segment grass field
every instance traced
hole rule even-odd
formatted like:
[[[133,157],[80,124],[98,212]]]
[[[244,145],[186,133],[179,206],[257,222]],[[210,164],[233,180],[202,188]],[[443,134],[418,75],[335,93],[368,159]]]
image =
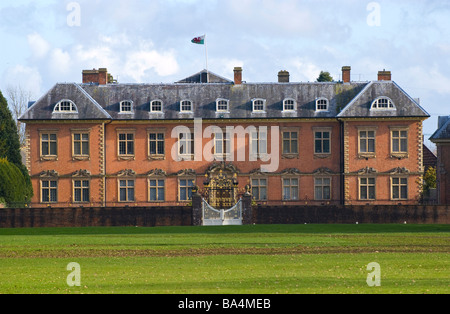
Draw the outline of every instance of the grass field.
[[[0,229],[0,293],[19,294],[119,294],[139,293],[150,294],[256,294],[369,293],[417,293],[446,294],[450,292],[450,225],[360,225],[265,225],[214,227],[109,228],[13,229]],[[381,286],[370,288],[366,282],[368,274],[367,265],[373,262],[380,264]],[[81,286],[69,287],[66,280],[72,272],[65,267],[72,262],[78,263],[80,267]]]

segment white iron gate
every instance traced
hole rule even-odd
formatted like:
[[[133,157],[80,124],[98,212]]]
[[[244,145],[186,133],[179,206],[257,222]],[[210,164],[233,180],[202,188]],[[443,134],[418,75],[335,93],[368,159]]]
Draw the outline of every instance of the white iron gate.
[[[209,205],[204,199],[202,203],[203,221],[203,225],[206,226],[236,225],[242,225],[242,198],[236,205],[229,209],[225,210],[224,209],[218,210]]]

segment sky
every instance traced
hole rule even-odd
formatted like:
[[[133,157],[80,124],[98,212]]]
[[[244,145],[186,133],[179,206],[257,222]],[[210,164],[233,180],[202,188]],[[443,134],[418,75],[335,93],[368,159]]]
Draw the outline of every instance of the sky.
[[[437,116],[450,115],[450,0],[392,0],[386,1],[344,0],[90,0],[0,0],[0,89],[4,94],[8,86],[19,86],[32,93],[36,100],[58,82],[81,82],[81,72],[86,69],[105,68],[121,83],[172,83],[205,69],[233,80],[233,67],[243,66],[243,80],[249,82],[276,82],[279,70],[289,70],[292,82],[316,81],[321,71],[329,71],[335,80],[341,79],[341,66],[352,66],[352,81],[365,81],[376,80],[378,71],[386,69],[392,72],[392,79],[411,97],[420,99],[420,104],[432,117],[424,122],[426,145],[434,147],[428,140],[437,127]],[[192,38],[206,34],[206,46],[191,44]]]

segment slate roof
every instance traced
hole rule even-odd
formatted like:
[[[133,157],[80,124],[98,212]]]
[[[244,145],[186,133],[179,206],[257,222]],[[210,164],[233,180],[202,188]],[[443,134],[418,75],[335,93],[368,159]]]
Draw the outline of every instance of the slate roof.
[[[425,171],[429,169],[428,168],[437,166],[437,157],[427,146],[423,144],[423,164]]]
[[[439,125],[437,131],[431,136],[430,140],[434,142],[436,142],[444,140],[450,140],[450,116],[441,116],[443,117],[439,117]]]
[[[89,85],[80,86],[95,99],[115,120],[129,120],[166,119],[170,120],[200,118],[206,119],[229,118],[240,119],[263,118],[335,118],[339,108],[343,108],[364,85],[356,84],[346,86],[338,96],[336,90],[343,87],[330,83],[257,83],[237,85],[209,83],[211,84],[126,84],[97,86]],[[316,112],[315,100],[320,97],[324,97],[330,100],[329,112]],[[252,108],[252,100],[258,98],[267,100],[265,113],[253,113]],[[283,112],[283,102],[284,98],[293,98],[298,102],[297,112]],[[217,98],[229,99],[229,113],[216,113],[216,102]],[[151,100],[161,100],[163,104],[163,114],[150,113],[150,104]],[[132,100],[134,105],[133,113],[120,113],[120,102],[124,100]],[[193,101],[193,113],[180,113],[180,103],[183,99]]]
[[[107,120],[112,118],[79,84],[73,83],[64,83],[62,84],[57,84],[32,105],[20,118],[20,120],[99,120]],[[70,100],[74,102],[77,108],[77,113],[54,113],[54,108],[61,100]]]
[[[224,83],[233,84],[234,82],[230,80],[220,76],[212,72],[205,69],[201,71],[177,82],[175,83]],[[208,73],[208,80],[206,80],[206,76]]]
[[[360,94],[351,101],[338,115],[339,118],[364,117],[429,117],[429,114],[413,99],[394,82],[390,81],[374,81],[376,82],[371,82],[362,90]],[[396,110],[371,110],[372,103],[379,97],[387,97],[393,101]]]
[[[24,121],[31,120],[69,120],[76,119],[83,120],[108,119],[119,120],[174,120],[199,118],[210,119],[291,118],[333,118],[393,116],[410,117],[429,117],[426,112],[394,82],[386,82],[316,83],[244,83],[239,85],[210,72],[210,83],[180,83],[200,79],[205,70],[174,84],[110,84],[106,85],[66,83],[57,84],[31,107],[20,119]],[[387,96],[393,100],[397,110],[375,113],[370,110],[370,105],[378,96]],[[53,114],[53,107],[63,99],[73,100],[78,109],[78,114]],[[266,102],[266,110],[262,113],[252,112],[252,99],[263,98]],[[287,98],[293,98],[297,103],[297,110],[293,112],[283,112],[283,101]],[[216,112],[216,101],[220,98],[229,100],[229,113]],[[329,100],[329,110],[316,112],[316,99],[323,97]],[[180,113],[180,103],[183,99],[193,101],[193,113]],[[161,100],[163,104],[163,113],[150,113],[150,102],[154,100]],[[133,102],[133,111],[129,113],[120,113],[120,102],[125,100]]]

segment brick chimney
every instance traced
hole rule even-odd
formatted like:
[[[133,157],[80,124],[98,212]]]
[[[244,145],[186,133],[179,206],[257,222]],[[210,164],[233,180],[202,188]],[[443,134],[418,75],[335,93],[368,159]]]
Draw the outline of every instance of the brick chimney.
[[[290,81],[290,75],[288,71],[283,70],[278,73],[278,82],[281,83],[289,83]]]
[[[387,71],[384,69],[383,71],[379,71],[378,74],[378,81],[391,81],[392,75],[391,76],[391,71]]]
[[[107,68],[99,68],[97,71],[96,69],[90,70],[83,70],[82,74],[83,82],[84,83],[93,83],[101,85],[106,85],[109,81]]]
[[[349,83],[351,80],[351,67],[349,66],[343,66],[342,69],[342,81],[345,83]]]
[[[234,70],[234,81],[235,85],[241,85],[242,83],[242,67],[235,67]]]

